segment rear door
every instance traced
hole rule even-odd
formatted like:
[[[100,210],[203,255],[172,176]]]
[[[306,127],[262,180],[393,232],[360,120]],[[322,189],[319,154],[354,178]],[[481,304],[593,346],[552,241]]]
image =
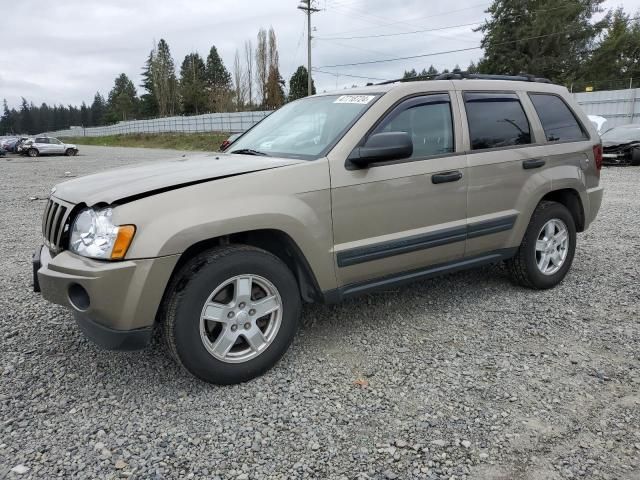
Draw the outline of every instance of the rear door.
[[[473,257],[490,253],[498,255],[511,253],[507,249],[518,246],[531,216],[531,198],[543,196],[551,187],[551,180],[544,172],[547,167],[539,123],[524,92],[508,91],[466,91],[458,93],[466,115],[467,136],[465,140],[468,150],[468,224],[465,257]]]
[[[34,145],[33,146],[38,150],[40,154],[48,154],[50,153],[50,149],[49,140],[47,137],[36,137],[34,141]]]
[[[467,179],[465,172],[465,157],[461,151],[461,142],[455,132],[459,130],[460,119],[455,97],[452,101],[449,91],[409,97],[396,103],[359,143],[363,145],[369,135],[381,132],[404,131],[412,137],[414,150],[411,158],[377,163],[361,169],[349,168],[343,159],[331,160],[332,204],[337,281],[340,286],[353,285],[384,277],[462,258],[464,251]]]

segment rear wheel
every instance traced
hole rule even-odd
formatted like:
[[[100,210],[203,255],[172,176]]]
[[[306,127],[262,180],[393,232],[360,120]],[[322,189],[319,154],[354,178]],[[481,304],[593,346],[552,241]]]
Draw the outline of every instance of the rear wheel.
[[[533,214],[521,244],[515,256],[507,262],[512,279],[517,283],[523,286],[536,289],[546,289],[554,287],[564,279],[572,263],[575,252],[576,236],[575,222],[569,210],[561,203],[545,201],[539,204]]]
[[[27,152],[29,157],[37,157],[39,154],[38,150],[34,148],[30,148]]]
[[[247,381],[267,371],[282,357],[293,339],[299,323],[301,301],[296,278],[280,259],[263,250],[247,246],[231,245],[210,250],[193,258],[182,267],[170,285],[165,311],[163,330],[167,345],[174,358],[190,373],[205,381],[218,384],[232,384]]]

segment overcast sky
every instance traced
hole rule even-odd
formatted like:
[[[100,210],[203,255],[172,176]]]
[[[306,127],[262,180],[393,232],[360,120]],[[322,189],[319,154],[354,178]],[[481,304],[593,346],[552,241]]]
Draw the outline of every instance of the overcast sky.
[[[96,90],[107,96],[116,76],[124,72],[139,86],[141,69],[155,41],[164,38],[168,43],[178,69],[186,53],[197,51],[205,58],[211,45],[217,47],[228,69],[232,68],[235,51],[249,38],[254,42],[259,28],[273,26],[277,35],[282,77],[288,80],[298,65],[306,64],[306,19],[294,0],[20,0],[4,8],[10,0],[1,0],[0,9],[5,20],[0,26],[0,96],[16,107],[22,96],[37,104],[43,102],[79,105],[84,99],[90,105]],[[352,39],[335,38],[394,34],[462,25],[483,21],[489,0],[459,0],[455,2],[428,0],[317,0],[316,5],[322,10],[313,15],[313,66],[327,73],[314,73],[314,80],[319,91],[366,83],[367,79],[346,76],[370,77],[370,81],[400,77],[405,69],[415,68],[419,70],[432,64],[440,70],[458,64],[463,68],[482,55],[479,49],[408,60],[357,66],[329,67],[335,65],[477,47],[481,38],[470,25],[421,33]],[[607,0],[605,7],[612,8],[621,5],[631,14],[640,10],[640,0]]]

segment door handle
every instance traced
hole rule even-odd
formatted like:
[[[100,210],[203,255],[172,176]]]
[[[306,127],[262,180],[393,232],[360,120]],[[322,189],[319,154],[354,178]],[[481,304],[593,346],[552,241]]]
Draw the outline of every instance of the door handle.
[[[524,160],[522,163],[524,169],[532,169],[539,168],[545,165],[546,161],[542,159],[527,159],[529,160]]]
[[[461,171],[450,171],[432,175],[431,179],[433,184],[438,184],[457,181],[461,179],[463,175]]]

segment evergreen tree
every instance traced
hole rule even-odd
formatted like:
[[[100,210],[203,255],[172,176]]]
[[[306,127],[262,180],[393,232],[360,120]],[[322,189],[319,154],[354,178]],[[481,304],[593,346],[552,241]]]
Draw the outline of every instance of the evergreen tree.
[[[209,97],[209,103],[211,111],[216,112],[224,111],[225,109],[230,107],[231,99],[231,91],[232,87],[230,74],[226,68],[215,46],[212,46],[206,60],[206,75]]]
[[[9,109],[8,104],[6,99],[3,99],[3,113],[1,118],[0,116],[0,134],[6,134],[14,132],[14,119],[10,110]]]
[[[291,101],[306,97],[308,94],[308,70],[303,66],[299,66],[298,68],[289,80],[289,93],[288,100]],[[316,93],[315,85],[312,79],[312,94]]]
[[[413,68],[409,71],[405,71],[403,75],[403,79],[408,79],[416,77],[418,75],[415,69]]]
[[[107,122],[114,123],[121,120],[132,119],[135,115],[138,101],[134,84],[124,72],[120,76],[115,79],[114,86],[110,92],[108,98]]]
[[[153,75],[153,71],[152,73],[155,51],[155,49],[150,52],[142,72],[142,82],[140,86],[144,89],[146,93],[143,93],[140,98],[140,113],[142,117],[149,118],[158,116],[158,101],[155,93]]]
[[[605,0],[565,0],[561,2],[554,0],[494,0],[487,12],[491,16],[478,30],[484,34],[481,44],[485,51],[484,56],[477,66],[481,73],[504,74],[514,74],[525,72],[549,78],[557,82],[569,81],[577,76],[581,64],[587,59],[594,37],[606,26],[607,20],[592,23],[593,15],[602,11],[600,6]]]
[[[90,126],[91,122],[91,118],[90,116],[91,112],[84,101],[83,101],[80,108],[80,122],[83,127],[85,127]]]
[[[167,116],[174,115],[178,109],[178,84],[175,72],[175,65],[170,53],[169,47],[165,40],[161,39],[154,54],[152,51],[152,57],[151,72],[153,80],[153,92],[157,100],[158,108],[158,114],[161,116]]]
[[[180,94],[182,106],[182,112],[186,114],[198,114],[203,112],[206,107],[207,99],[207,93],[206,89],[207,85],[206,68],[203,60],[198,53],[190,53],[185,57],[181,67],[180,76]]]
[[[105,124],[106,120],[105,118],[107,109],[105,100],[99,92],[97,92],[94,97],[93,103],[90,108],[91,113],[90,117],[91,119],[90,126],[100,126]]]
[[[34,133],[34,129],[33,120],[29,104],[26,99],[22,97],[20,109],[21,128],[23,132],[29,134]]]
[[[598,43],[585,67],[582,75],[584,82],[595,88],[627,88],[630,78],[640,78],[640,21],[631,19],[629,15],[625,14],[621,7],[610,15],[610,22],[602,38]]]

